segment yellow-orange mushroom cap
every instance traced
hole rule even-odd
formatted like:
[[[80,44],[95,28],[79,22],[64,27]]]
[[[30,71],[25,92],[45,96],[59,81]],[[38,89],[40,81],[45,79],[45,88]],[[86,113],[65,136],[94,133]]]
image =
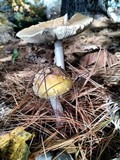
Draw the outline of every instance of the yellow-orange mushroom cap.
[[[51,67],[48,67],[41,70],[35,75],[35,78],[33,84],[33,90],[36,95],[42,98],[47,98],[45,99],[52,97],[59,96],[65,93],[71,89],[73,84],[73,82],[69,76],[67,75],[66,71],[65,71],[59,67],[55,66]]]

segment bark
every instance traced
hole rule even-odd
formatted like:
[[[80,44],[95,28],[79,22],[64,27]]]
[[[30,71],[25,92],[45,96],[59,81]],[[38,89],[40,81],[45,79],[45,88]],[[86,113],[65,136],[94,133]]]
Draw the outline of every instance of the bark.
[[[69,18],[77,12],[80,12],[86,15],[91,15],[93,16],[97,14],[102,14],[106,16],[108,16],[107,11],[107,0],[64,0],[62,1],[61,10],[61,16],[62,16],[66,13],[68,13],[68,16]]]

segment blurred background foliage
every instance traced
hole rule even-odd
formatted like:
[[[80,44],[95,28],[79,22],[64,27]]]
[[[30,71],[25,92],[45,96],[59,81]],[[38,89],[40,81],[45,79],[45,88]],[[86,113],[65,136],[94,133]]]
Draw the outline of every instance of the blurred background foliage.
[[[37,5],[37,0],[34,0],[35,3],[31,3],[31,1],[23,0],[1,0],[0,3],[0,17],[3,17],[1,18],[0,19],[0,23],[6,23],[7,17],[9,21],[13,23],[15,28],[18,30],[31,25],[39,22],[44,21],[46,20],[45,7],[41,4]],[[1,16],[4,14],[3,13],[5,13],[6,17],[5,16]]]

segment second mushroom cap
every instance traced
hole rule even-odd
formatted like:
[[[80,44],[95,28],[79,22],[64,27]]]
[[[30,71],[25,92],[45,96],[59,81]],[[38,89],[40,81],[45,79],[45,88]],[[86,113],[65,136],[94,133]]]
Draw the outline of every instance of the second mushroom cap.
[[[72,87],[73,83],[71,79],[66,73],[66,71],[65,71],[59,67],[55,66],[51,67],[48,67],[41,70],[35,75],[35,78],[33,84],[33,90],[36,95],[43,98],[48,98],[62,95],[63,94],[70,90]]]

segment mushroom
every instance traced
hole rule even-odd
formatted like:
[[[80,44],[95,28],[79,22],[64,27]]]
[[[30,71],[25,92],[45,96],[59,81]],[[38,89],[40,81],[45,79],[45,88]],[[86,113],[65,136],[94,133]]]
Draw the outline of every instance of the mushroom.
[[[33,84],[33,90],[36,95],[42,98],[49,99],[50,99],[50,102],[53,109],[56,117],[59,118],[62,112],[63,112],[63,108],[58,98],[58,96],[60,96],[67,92],[68,91],[72,88],[73,83],[71,79],[64,70],[57,66],[52,66],[54,67],[47,67],[43,69],[40,70],[35,76],[35,78]]]
[[[22,39],[29,43],[44,44],[51,42],[55,43],[54,44],[55,60],[55,64],[60,67],[64,69],[65,69],[64,57],[62,41],[67,38],[72,37],[82,32],[86,29],[87,29],[90,24],[92,23],[93,19],[93,18],[83,15],[79,13],[76,13],[69,21],[67,15],[67,13],[65,16],[54,19],[46,22],[42,22],[36,25],[32,25],[31,27],[26,28],[22,30],[17,33],[17,36]],[[66,80],[65,76],[66,78],[65,74],[60,75],[63,77],[61,80],[55,83],[54,80],[52,80],[54,84],[51,85],[51,90],[48,86],[47,84],[46,88],[45,93],[47,93],[50,100],[52,106],[54,110],[56,117],[60,116],[59,112],[62,112],[63,110],[62,106],[58,98],[58,95],[61,95],[60,90],[53,90],[56,88],[52,87],[55,85],[60,86],[58,85],[59,83],[63,84],[62,79],[65,83],[68,78]],[[41,88],[40,82],[42,82],[41,80],[37,80],[41,71],[37,74],[33,84],[33,89],[35,93],[39,96],[40,91],[39,87]],[[70,87],[71,89],[72,85],[72,80],[68,79],[70,80],[67,82],[69,86],[66,88],[65,92],[67,92]],[[55,94],[51,96],[48,94],[52,89],[54,93]],[[52,68],[53,73],[58,70]],[[43,83],[45,88],[45,86],[46,83]],[[57,73],[63,73],[61,72],[63,71],[59,72]],[[63,88],[63,86],[60,87]],[[46,76],[46,71],[45,74]],[[37,89],[38,91],[35,90]]]
[[[61,68],[65,69],[64,59],[64,55],[63,50],[62,40],[76,35],[82,32],[86,29],[87,29],[90,24],[92,23],[93,19],[93,18],[83,15],[79,13],[76,13],[69,21],[67,15],[67,13],[65,16],[54,19],[46,22],[42,22],[36,25],[33,25],[18,32],[17,35],[20,38],[30,43],[44,44],[45,43],[54,42],[55,62],[56,65],[61,67]]]

